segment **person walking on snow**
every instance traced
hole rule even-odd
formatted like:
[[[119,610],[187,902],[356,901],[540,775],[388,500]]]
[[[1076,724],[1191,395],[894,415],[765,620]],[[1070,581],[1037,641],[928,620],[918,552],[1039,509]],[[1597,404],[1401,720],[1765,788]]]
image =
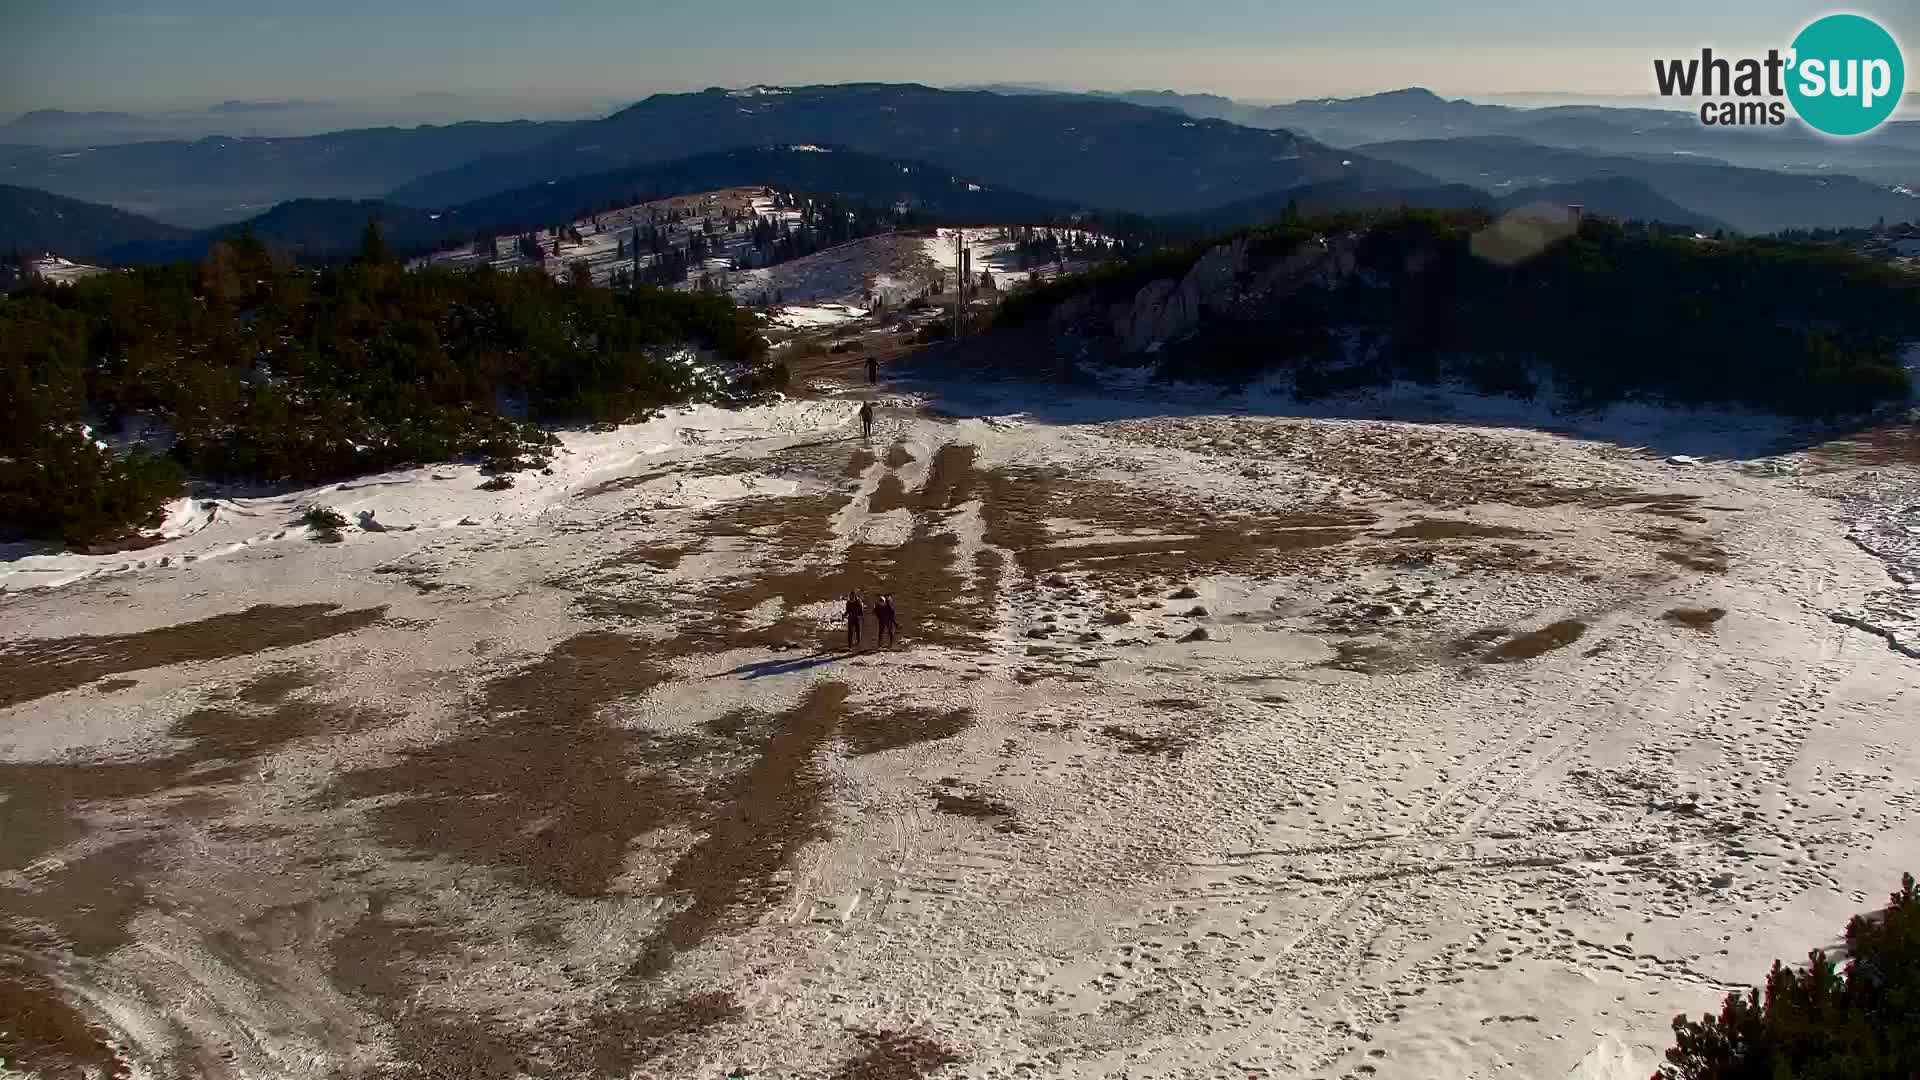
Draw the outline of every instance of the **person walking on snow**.
[[[861,642],[861,633],[864,616],[864,607],[857,592],[849,592],[845,606],[845,613],[847,628],[847,647],[850,651]]]
[[[878,625],[878,645],[884,648],[890,643],[897,646],[897,613],[891,594],[880,594],[875,605],[875,612]]]
[[[864,437],[871,439],[875,413],[871,402],[864,402],[860,410],[859,415],[864,427]]]

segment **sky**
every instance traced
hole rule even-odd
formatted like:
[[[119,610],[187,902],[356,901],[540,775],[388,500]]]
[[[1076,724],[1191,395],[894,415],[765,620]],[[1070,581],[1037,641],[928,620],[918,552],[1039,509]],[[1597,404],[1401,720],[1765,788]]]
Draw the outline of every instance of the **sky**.
[[[443,93],[500,102],[506,109],[626,103],[656,92],[719,86],[908,80],[941,86],[1022,81],[1090,89],[1167,88],[1260,99],[1353,95],[1419,84],[1451,96],[1506,94],[1638,95],[1651,93],[1652,58],[1700,49],[1754,53],[1786,45],[1800,25],[1837,8],[1791,0],[1119,0],[831,0],[699,0],[0,0],[0,119],[35,108],[151,110],[191,108],[231,99],[357,101]],[[1844,9],[1874,16],[1902,40],[1911,68],[1909,90],[1920,90],[1920,0],[1862,0]]]

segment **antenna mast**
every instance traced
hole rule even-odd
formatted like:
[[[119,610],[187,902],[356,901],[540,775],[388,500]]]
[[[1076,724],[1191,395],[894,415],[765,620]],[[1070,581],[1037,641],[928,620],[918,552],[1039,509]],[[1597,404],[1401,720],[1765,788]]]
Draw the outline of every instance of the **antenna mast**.
[[[953,332],[952,336],[957,340],[961,334],[965,287],[965,260],[964,229],[955,229],[956,255],[955,273],[956,281]]]

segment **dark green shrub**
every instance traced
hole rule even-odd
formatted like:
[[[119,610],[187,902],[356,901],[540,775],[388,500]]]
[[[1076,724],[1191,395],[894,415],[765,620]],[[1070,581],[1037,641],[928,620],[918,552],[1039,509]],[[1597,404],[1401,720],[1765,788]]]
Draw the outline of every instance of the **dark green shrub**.
[[[159,502],[178,493],[181,472],[152,456],[100,457],[78,435],[82,422],[144,421],[173,432],[172,460],[201,476],[269,483],[307,483],[478,454],[520,469],[544,465],[556,440],[519,414],[549,420],[625,422],[687,399],[702,387],[670,352],[692,342],[747,368],[764,359],[766,346],[754,319],[724,298],[645,288],[619,292],[566,288],[540,273],[408,273],[379,258],[314,274],[258,259],[231,245],[200,266],[153,267],[90,279],[67,288],[37,287],[0,299],[0,530],[82,544],[123,539],[154,518]]]
[[[298,522],[317,532],[338,531],[346,527],[348,519],[334,508],[314,504],[303,508]]]
[[[58,541],[74,547],[108,546],[133,540],[139,529],[157,526],[164,517],[164,503],[180,495],[186,478],[183,470],[168,458],[137,450],[121,458],[101,449],[79,431],[43,432],[31,444],[15,444],[0,460],[0,524],[30,538]]]
[[[1846,928],[1844,973],[1820,951],[1812,952],[1804,972],[1775,963],[1763,989],[1727,996],[1719,1016],[1705,1015],[1697,1022],[1681,1016],[1674,1019],[1675,1040],[1655,1080],[1909,1080],[1920,1075],[1920,895],[1909,873],[1880,917],[1855,916]]]
[[[345,539],[342,531],[348,522],[346,517],[335,509],[314,504],[304,508],[298,520],[309,528],[315,542],[338,543]]]

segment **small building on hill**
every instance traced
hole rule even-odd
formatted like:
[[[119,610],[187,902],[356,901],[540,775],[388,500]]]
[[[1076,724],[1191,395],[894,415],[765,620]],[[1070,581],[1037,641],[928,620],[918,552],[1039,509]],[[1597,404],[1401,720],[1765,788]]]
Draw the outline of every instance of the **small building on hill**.
[[[55,255],[50,254],[27,261],[25,269],[29,277],[56,284],[71,284],[76,281],[111,272],[106,268],[77,263]]]

